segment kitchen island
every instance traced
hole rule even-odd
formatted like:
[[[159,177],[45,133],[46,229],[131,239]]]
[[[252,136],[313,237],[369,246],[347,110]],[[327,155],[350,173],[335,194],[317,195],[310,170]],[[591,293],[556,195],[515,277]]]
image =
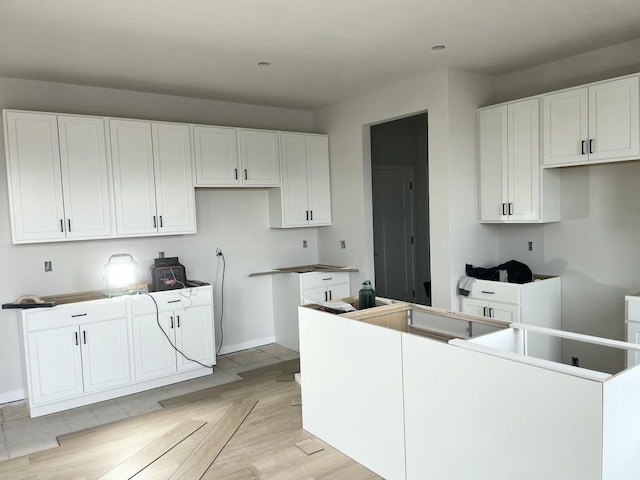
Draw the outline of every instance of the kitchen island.
[[[488,325],[480,318],[426,307],[399,303],[365,311],[337,315],[306,307],[299,307],[303,428],[387,479],[439,479],[480,480],[527,479],[624,480],[637,477],[635,456],[640,449],[640,415],[636,412],[640,397],[640,366],[612,374],[592,371],[528,355],[529,343],[548,336],[627,350],[640,350],[638,345],[520,324]],[[493,332],[473,338],[442,332],[424,332],[411,326],[411,320],[422,314],[440,318],[442,324],[465,324],[471,318],[484,327],[495,327]]]

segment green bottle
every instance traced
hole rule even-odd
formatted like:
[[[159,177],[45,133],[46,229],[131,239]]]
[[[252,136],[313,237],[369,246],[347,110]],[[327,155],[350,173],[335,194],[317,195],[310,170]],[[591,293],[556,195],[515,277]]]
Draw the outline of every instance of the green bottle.
[[[375,301],[375,291],[371,285],[371,281],[367,280],[363,282],[362,287],[359,291],[359,310],[370,308],[376,306]]]

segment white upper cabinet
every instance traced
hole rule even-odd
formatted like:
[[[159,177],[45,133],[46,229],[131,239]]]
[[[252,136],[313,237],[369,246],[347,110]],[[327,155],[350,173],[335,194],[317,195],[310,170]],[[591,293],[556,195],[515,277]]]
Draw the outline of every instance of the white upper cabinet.
[[[8,177],[11,206],[13,243],[28,243],[72,239],[109,237],[112,232],[112,225],[109,190],[108,167],[103,119],[94,117],[68,116],[27,112],[4,111]]]
[[[58,116],[59,140],[62,171],[64,203],[68,238],[92,238],[110,236],[112,232],[111,223],[110,192],[109,188],[104,119],[92,117]]]
[[[153,141],[156,201],[158,218],[157,222],[158,232],[163,233],[196,233],[195,206],[195,194],[193,182],[190,130],[188,125],[164,123],[152,123],[152,137]]]
[[[479,129],[480,222],[521,222],[519,223],[554,221],[559,220],[559,188],[557,180],[551,172],[547,173],[541,169],[539,151],[539,99],[535,98],[483,109],[479,111],[478,119]]]
[[[116,226],[118,235],[132,235],[162,233],[195,233],[195,197],[191,161],[191,150],[189,126],[180,124],[158,123],[130,120],[110,120],[116,214]]]
[[[243,185],[262,186],[276,186],[280,185],[280,156],[279,149],[278,132],[272,131],[239,129],[239,147],[241,171],[241,180]]]
[[[269,192],[271,227],[278,228],[331,225],[330,182],[328,140],[327,135],[316,135],[293,133],[281,133],[282,188]]]
[[[237,129],[233,128],[202,126],[193,126],[196,178],[196,186],[223,186],[239,184],[239,169],[237,147]]]
[[[238,129],[223,127],[193,126],[194,138],[196,174],[196,186],[280,186],[280,158],[278,132],[272,131],[248,129]]]
[[[588,163],[627,160],[637,158],[640,154],[640,135],[639,124],[640,116],[639,83],[637,75],[559,92],[544,96],[544,166],[578,165]]]

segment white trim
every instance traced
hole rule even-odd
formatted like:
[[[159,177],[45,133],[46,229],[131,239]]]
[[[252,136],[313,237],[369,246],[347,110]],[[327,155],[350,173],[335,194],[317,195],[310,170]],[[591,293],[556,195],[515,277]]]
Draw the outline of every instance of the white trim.
[[[26,397],[24,388],[19,390],[15,390],[7,392],[0,393],[0,404],[3,404],[13,402],[20,400],[24,400]]]
[[[229,345],[223,345],[220,351],[217,355],[224,355],[230,353],[238,352],[239,351],[258,347],[275,343],[275,336],[271,336],[245,342]]]
[[[609,339],[571,332],[557,330],[521,323],[513,323],[509,326],[514,329],[540,333],[551,336],[600,345],[628,350],[635,350],[640,351],[640,344],[635,344],[622,341]]]

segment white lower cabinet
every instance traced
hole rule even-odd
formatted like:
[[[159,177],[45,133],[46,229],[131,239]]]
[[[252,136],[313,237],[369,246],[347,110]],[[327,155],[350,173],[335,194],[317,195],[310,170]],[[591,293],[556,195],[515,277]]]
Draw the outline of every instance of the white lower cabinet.
[[[635,343],[640,344],[640,296],[625,296],[625,310],[626,332],[626,341],[630,343]],[[628,350],[627,353],[627,368],[640,364],[640,352]]]
[[[460,312],[506,321],[512,323],[523,323],[557,329],[561,329],[561,277],[539,277],[532,282],[521,284],[475,279],[468,297],[461,297],[460,304]],[[530,347],[532,355],[551,360],[560,360],[561,354],[561,341],[556,338],[550,338],[538,343],[532,342]]]
[[[151,294],[75,303],[48,308],[35,308],[21,311],[20,329],[22,334],[27,397],[32,417],[48,414],[210,374],[212,370],[185,358],[175,350],[168,340],[188,357],[209,366],[215,365],[215,340],[213,326],[212,287],[205,286],[181,291],[160,292]]]
[[[321,303],[333,300],[338,300],[350,296],[350,277],[348,272],[309,272],[305,273],[285,273],[273,275],[274,330],[276,343],[296,351],[299,351],[298,326],[298,306],[310,303]]]

